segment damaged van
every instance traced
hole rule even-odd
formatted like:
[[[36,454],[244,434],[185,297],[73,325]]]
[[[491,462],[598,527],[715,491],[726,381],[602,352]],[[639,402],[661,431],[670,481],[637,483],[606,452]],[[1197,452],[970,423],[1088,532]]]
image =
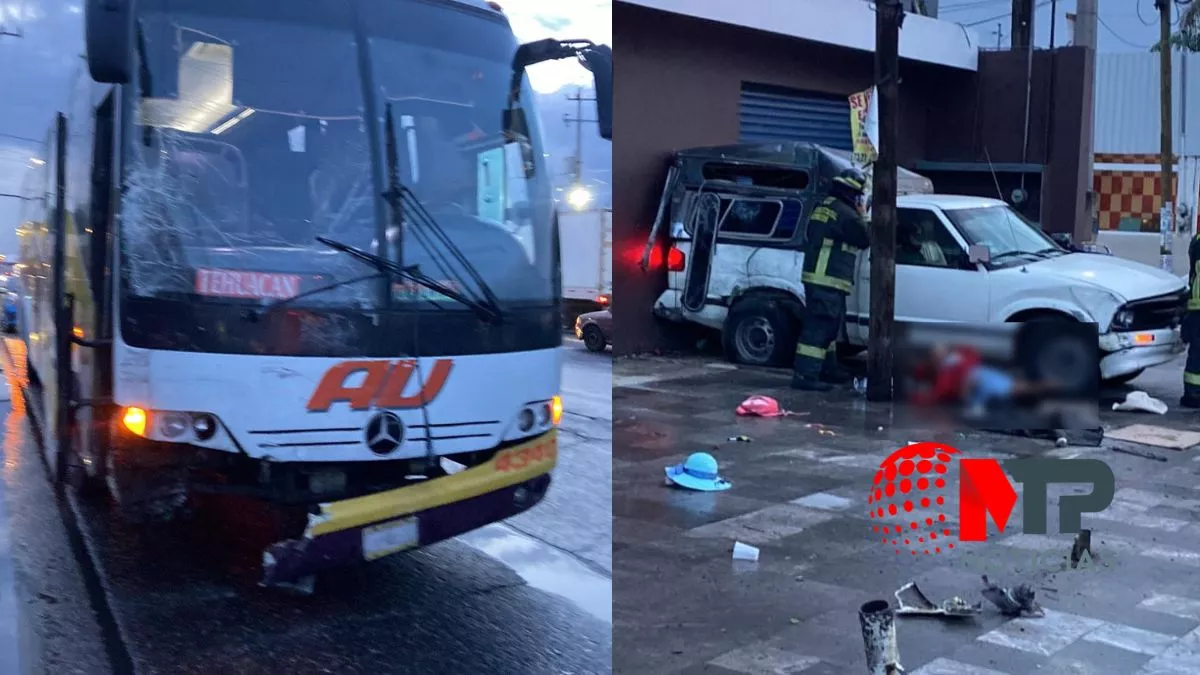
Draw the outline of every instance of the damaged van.
[[[1108,381],[1129,381],[1149,367],[1169,360],[1183,350],[1178,330],[1187,302],[1186,281],[1160,270],[1114,257],[1067,250],[1001,200],[934,194],[930,180],[902,169],[898,172],[897,247],[895,319],[914,323],[995,323],[1049,320],[1097,323],[1100,338],[1100,376]],[[668,286],[652,307],[661,319],[697,324],[719,331],[728,360],[757,366],[790,364],[804,311],[804,289],[801,280],[805,226],[811,208],[828,192],[830,179],[851,163],[849,154],[807,143],[783,142],[697,148],[680,151],[669,170],[659,209],[642,261],[647,269],[663,226],[669,227],[666,260]],[[866,348],[868,338],[870,250],[858,254],[855,289],[847,299],[847,319],[838,350],[852,353]],[[1050,344],[1038,358],[1048,370],[1068,346]]]

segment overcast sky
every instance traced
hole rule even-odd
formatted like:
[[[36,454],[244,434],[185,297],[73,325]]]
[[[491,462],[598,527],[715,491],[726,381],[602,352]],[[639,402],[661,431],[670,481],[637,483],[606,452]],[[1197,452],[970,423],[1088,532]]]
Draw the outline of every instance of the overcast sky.
[[[81,0],[0,0],[0,193],[20,193],[30,157],[41,155],[40,144],[14,137],[41,139],[52,122],[53,116],[65,103],[73,74],[81,65],[82,41]],[[612,44],[611,0],[503,0],[502,4],[519,39],[526,41],[549,37],[569,39],[589,39],[595,42]],[[537,65],[531,71],[531,80],[538,91],[552,92],[564,86],[590,83],[590,74],[574,60]],[[20,218],[20,200],[0,196],[0,253],[12,257],[17,253],[15,228]],[[3,33],[20,33],[18,37]]]
[[[1101,52],[1146,51],[1157,40],[1159,32],[1157,14],[1154,8],[1154,0],[1096,0],[1099,8],[1098,47]],[[1002,25],[1001,45],[1008,46],[1010,39],[1011,0],[940,0],[939,5],[939,18],[964,24],[977,31],[982,44],[995,47],[997,39],[997,23]],[[1034,26],[1037,46],[1045,47],[1049,45],[1052,8],[1056,6],[1055,44],[1066,44],[1067,37],[1066,14],[1076,12],[1076,0],[1035,0],[1035,13]]]

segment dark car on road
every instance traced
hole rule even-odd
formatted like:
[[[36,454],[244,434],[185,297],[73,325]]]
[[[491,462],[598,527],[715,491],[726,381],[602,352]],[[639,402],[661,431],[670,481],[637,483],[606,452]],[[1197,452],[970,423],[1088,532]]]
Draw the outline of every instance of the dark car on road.
[[[611,342],[612,326],[611,305],[605,309],[580,315],[575,321],[575,334],[577,338],[581,339],[588,350],[594,352],[603,352]]]

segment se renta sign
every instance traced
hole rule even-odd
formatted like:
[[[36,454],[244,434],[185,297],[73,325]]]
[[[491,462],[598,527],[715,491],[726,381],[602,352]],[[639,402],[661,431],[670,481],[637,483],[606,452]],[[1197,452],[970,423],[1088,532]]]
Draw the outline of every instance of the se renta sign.
[[[1099,513],[1110,506],[1115,495],[1115,476],[1107,464],[1097,459],[1059,459],[1025,458],[1005,460],[966,458],[958,449],[944,444],[925,442],[913,444],[895,451],[880,464],[869,493],[868,504],[873,534],[900,553],[906,548],[914,555],[919,553],[932,554],[954,549],[957,541],[987,541],[987,519],[992,519],[1000,533],[1004,532],[1019,496],[1005,472],[1024,487],[1022,532],[1029,534],[1047,534],[1047,486],[1051,484],[1089,484],[1092,492],[1082,495],[1064,495],[1059,498],[1059,534],[1077,534],[1082,528],[1082,513]],[[958,533],[947,518],[948,498],[956,486],[958,499]],[[956,478],[951,471],[956,465],[959,470]]]

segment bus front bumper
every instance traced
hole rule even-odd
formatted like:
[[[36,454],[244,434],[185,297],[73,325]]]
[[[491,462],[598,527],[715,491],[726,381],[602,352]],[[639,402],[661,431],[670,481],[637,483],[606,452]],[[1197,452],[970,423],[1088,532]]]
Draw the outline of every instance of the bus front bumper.
[[[541,501],[549,487],[557,456],[556,431],[552,430],[536,438],[499,452],[489,461],[440,478],[371,495],[318,505],[301,537],[273,543],[264,552],[262,586],[288,586],[322,570],[365,560],[369,561],[442,541],[521,513]]]

